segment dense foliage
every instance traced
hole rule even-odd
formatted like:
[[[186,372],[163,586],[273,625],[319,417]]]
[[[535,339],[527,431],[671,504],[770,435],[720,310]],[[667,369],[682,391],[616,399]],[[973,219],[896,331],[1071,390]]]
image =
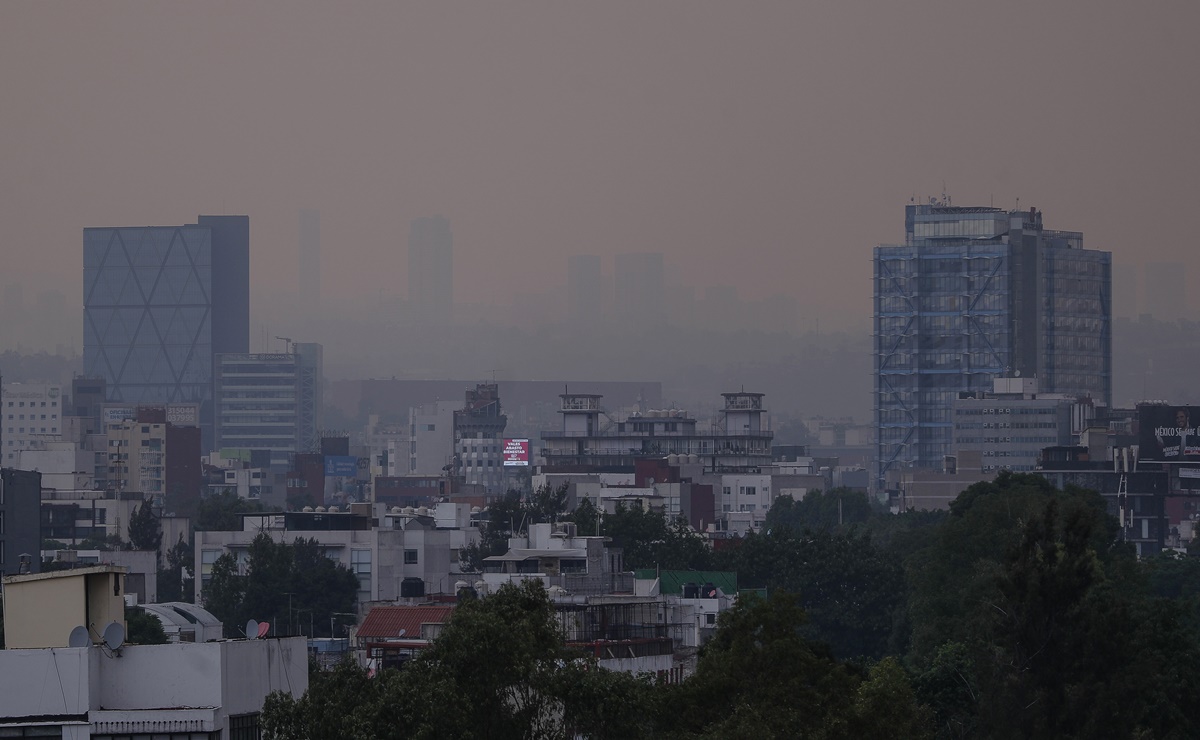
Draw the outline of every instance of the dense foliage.
[[[606,671],[564,647],[539,583],[463,603],[431,649],[400,671],[384,671],[372,678],[350,664],[313,677],[313,688],[301,701],[274,695],[262,717],[271,737],[696,737],[1183,738],[1200,736],[1200,620],[1200,559],[1173,553],[1139,560],[1121,543],[1101,496],[1081,489],[1058,490],[1036,475],[1007,474],[964,490],[947,512],[885,513],[847,490],[777,500],[764,530],[710,551],[688,528],[655,513],[620,508],[608,516],[585,504],[570,515],[555,511],[556,499],[543,497],[540,510],[516,496],[494,512],[506,533],[540,517],[572,517],[582,534],[603,533],[624,549],[628,566],[735,570],[741,587],[766,590],[766,599],[744,592],[701,651],[693,676],[671,686]]]
[[[330,636],[330,617],[337,613],[351,612],[355,609],[358,580],[352,572],[324,555],[316,541],[297,538],[292,544],[276,542],[263,532],[252,541],[245,564],[241,568],[234,554],[223,554],[213,565],[210,579],[202,593],[205,608],[221,620],[227,637],[238,637],[249,619],[272,622],[275,634],[307,634],[311,636]]]
[[[262,510],[261,503],[239,497],[234,491],[227,489],[218,493],[203,497],[198,507],[194,529],[201,531],[217,531],[240,530],[242,526],[242,514],[254,513]]]

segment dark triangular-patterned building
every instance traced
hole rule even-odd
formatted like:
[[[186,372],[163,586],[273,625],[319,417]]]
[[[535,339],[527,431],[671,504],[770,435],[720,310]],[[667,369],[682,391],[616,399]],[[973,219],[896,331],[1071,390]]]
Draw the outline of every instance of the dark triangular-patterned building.
[[[249,352],[249,221],[247,216],[201,216],[193,226],[90,228],[84,229],[84,375],[106,379],[107,401],[136,404],[199,403],[206,449],[212,444],[213,357],[219,353]]]

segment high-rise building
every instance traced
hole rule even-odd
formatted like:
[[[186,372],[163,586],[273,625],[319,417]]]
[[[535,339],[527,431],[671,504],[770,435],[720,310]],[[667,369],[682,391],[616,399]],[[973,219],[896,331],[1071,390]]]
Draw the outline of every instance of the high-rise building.
[[[630,253],[616,255],[614,262],[614,317],[624,325],[631,327],[659,327],[665,322],[665,273],[663,253]]]
[[[4,445],[1,463],[9,467],[17,467],[21,450],[36,449],[39,442],[53,442],[61,439],[62,419],[63,414],[61,386],[56,384],[34,383],[4,383],[0,392],[0,422],[3,426],[0,435]]]
[[[319,307],[321,295],[320,280],[320,213],[314,209],[300,209],[299,217],[298,258],[299,280],[299,307],[310,310]]]
[[[1181,263],[1169,263],[1147,262],[1144,266],[1144,282],[1142,311],[1161,321],[1174,321],[1188,316],[1189,303],[1188,298],[1186,265]]]
[[[448,219],[441,216],[416,218],[411,224],[409,239],[408,278],[408,297],[415,317],[425,323],[448,323],[452,316],[453,294],[453,241]]]
[[[568,315],[571,323],[577,326],[593,326],[599,323],[603,309],[603,287],[600,256],[582,254],[569,256],[567,281],[568,297]]]
[[[216,446],[220,449],[269,450],[272,465],[286,466],[292,453],[314,452],[319,448],[318,415],[322,407],[322,346],[315,343],[291,343],[289,352],[278,354],[223,354],[216,357],[216,379],[215,406]]]
[[[1111,252],[1084,249],[1082,233],[1044,229],[1041,212],[953,206],[938,201],[906,207],[906,242],[902,245],[881,245],[874,250],[874,398],[877,485],[882,485],[888,470],[910,468],[937,469],[953,449],[953,402],[961,392],[990,392],[997,377],[1033,377],[1042,391],[1075,397],[1090,396],[1097,405],[1111,405],[1112,377],[1111,332]]]
[[[463,408],[454,412],[454,445],[456,473],[462,476],[466,484],[484,486],[491,493],[502,493],[505,477],[503,462],[504,433],[507,423],[507,416],[502,413],[497,383],[480,383],[473,389],[467,389]]]
[[[249,221],[247,216],[201,216],[193,226],[93,228],[84,229],[84,375],[105,379],[108,401],[155,404],[185,401],[199,403],[206,449],[212,446],[213,359],[216,354],[249,352]]]

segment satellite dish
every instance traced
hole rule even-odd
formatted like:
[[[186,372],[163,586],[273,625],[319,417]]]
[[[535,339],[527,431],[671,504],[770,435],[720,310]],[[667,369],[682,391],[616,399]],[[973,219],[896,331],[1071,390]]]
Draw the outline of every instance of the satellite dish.
[[[80,625],[75,627],[71,632],[69,638],[68,645],[73,648],[90,647],[91,641],[88,631],[84,626]]]
[[[400,629],[398,632],[398,637],[404,637],[406,633],[406,629]]]
[[[126,638],[126,634],[124,626],[118,622],[115,621],[108,624],[105,628],[103,634],[103,638],[106,645],[112,650],[117,650],[123,646]]]
[[[259,624],[255,619],[251,619],[246,623],[244,633],[248,639],[257,639],[259,630]]]
[[[266,637],[270,629],[270,624],[267,622],[259,623],[257,631],[257,637],[261,639],[262,638]]]

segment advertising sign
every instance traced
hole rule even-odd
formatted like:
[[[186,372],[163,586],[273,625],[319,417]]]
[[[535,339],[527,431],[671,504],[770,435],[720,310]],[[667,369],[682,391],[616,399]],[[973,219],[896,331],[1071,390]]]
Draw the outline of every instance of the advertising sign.
[[[167,422],[177,426],[196,426],[198,423],[198,404],[171,404],[166,407],[166,418]]]
[[[105,424],[116,423],[134,419],[135,417],[135,408],[130,406],[107,406],[103,408],[103,420]]]
[[[358,458],[351,456],[325,456],[324,461],[324,475],[327,477],[356,477],[358,469]]]
[[[1184,462],[1200,462],[1200,407],[1186,406],[1140,406],[1139,411],[1139,460],[1147,462],[1179,463]]]
[[[530,441],[527,439],[504,439],[503,464],[504,467],[518,466],[530,466]]]

